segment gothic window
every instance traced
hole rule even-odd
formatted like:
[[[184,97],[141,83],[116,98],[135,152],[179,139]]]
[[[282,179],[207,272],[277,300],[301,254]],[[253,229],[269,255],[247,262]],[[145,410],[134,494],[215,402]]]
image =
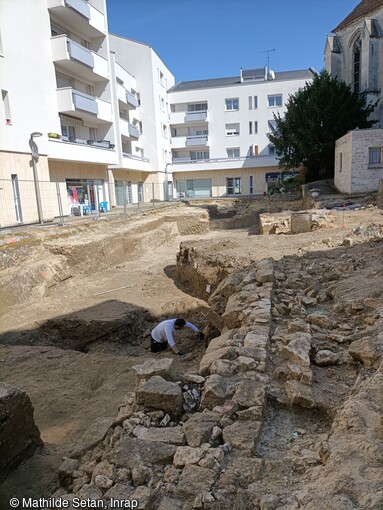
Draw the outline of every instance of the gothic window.
[[[361,40],[359,39],[354,43],[353,50],[353,91],[358,94],[360,91],[361,66]]]

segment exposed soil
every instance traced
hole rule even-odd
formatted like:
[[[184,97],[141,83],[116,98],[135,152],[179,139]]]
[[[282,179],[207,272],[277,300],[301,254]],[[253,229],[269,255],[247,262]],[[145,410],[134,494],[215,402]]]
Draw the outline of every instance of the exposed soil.
[[[383,226],[383,216],[378,208],[334,212],[334,223],[312,232],[294,235],[287,234],[264,236],[252,235],[251,227],[230,230],[210,229],[206,210],[181,206],[174,210],[162,212],[135,221],[118,218],[107,222],[72,225],[63,232],[53,229],[18,232],[12,236],[13,241],[2,246],[1,297],[10,297],[2,300],[0,335],[0,380],[27,391],[35,410],[35,419],[46,447],[15,470],[0,487],[0,501],[7,501],[9,497],[48,496],[57,488],[57,468],[92,421],[99,416],[115,416],[118,405],[133,387],[132,367],[153,356],[148,349],[151,328],[162,319],[181,315],[202,328],[207,327],[208,297],[223,276],[234,269],[266,257],[277,259],[314,252],[325,252],[341,245],[353,229],[360,227],[361,236],[369,240],[369,233]],[[269,424],[259,445],[258,455],[266,454],[270,459],[282,460],[278,441],[298,427],[305,428],[306,412],[299,415],[270,407],[268,417]],[[180,273],[176,268],[176,258],[181,244],[200,253],[198,268]],[[187,353],[182,369],[196,371],[203,350],[194,346],[186,333],[179,344]],[[347,298],[351,288],[361,289],[364,276],[362,272],[355,279],[333,290]],[[320,435],[329,427],[323,418],[317,421],[318,430],[310,432]],[[349,380],[336,382],[352,385],[352,374]],[[233,215],[224,211],[222,218],[229,218]],[[372,261],[375,255],[373,249],[368,255]],[[282,203],[277,208],[292,207]]]

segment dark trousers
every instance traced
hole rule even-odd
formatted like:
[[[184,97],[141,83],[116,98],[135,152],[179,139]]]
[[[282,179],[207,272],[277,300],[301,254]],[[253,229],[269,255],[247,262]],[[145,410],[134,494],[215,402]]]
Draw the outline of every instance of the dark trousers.
[[[158,352],[162,351],[166,349],[168,345],[167,342],[158,342],[152,339],[151,340],[151,352]]]

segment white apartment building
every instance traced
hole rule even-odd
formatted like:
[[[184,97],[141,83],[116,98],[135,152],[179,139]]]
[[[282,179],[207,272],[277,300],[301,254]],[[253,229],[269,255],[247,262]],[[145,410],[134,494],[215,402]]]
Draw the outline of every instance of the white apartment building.
[[[164,187],[165,163],[170,161],[169,132],[166,106],[158,103],[158,89],[166,97],[166,86],[174,85],[174,79],[162,62],[149,47],[132,42],[131,52],[136,47],[144,69],[126,66],[110,51],[105,0],[19,0],[15,2],[0,0],[0,87],[1,91],[0,112],[0,226],[4,226],[50,220],[62,214],[85,213],[99,209],[100,205],[108,210],[125,202],[149,201],[154,198],[163,200],[166,194]],[[144,107],[140,107],[140,91],[131,69],[139,71],[139,83],[143,85]],[[161,175],[150,180],[151,173],[156,174],[159,169]],[[138,51],[142,46],[150,58]],[[148,179],[157,185],[143,185]],[[155,127],[154,118],[159,121]]]
[[[233,196],[263,194],[267,191],[268,182],[280,174],[274,148],[270,143],[268,135],[275,126],[274,114],[285,112],[287,99],[312,80],[313,74],[310,70],[291,71],[274,73],[266,68],[241,70],[240,76],[226,78],[181,82],[172,87],[169,91],[172,159],[174,179],[178,196],[183,197]]]
[[[284,113],[286,100],[313,77],[309,70],[274,73],[265,69],[242,70],[239,77],[175,83],[174,75],[149,45],[108,33],[106,0],[0,0],[0,227],[48,221],[56,217],[121,207],[127,203],[148,202],[186,196],[193,197],[261,194],[267,190],[267,181],[279,174],[275,154],[267,136],[274,124],[273,113]]]
[[[173,86],[175,82],[174,76],[150,46],[127,38],[109,34],[110,47],[115,56],[116,61],[135,76],[139,98],[140,106],[134,113],[133,122],[139,131],[139,138],[131,143],[122,136],[123,157],[120,163],[121,169],[128,170],[128,174],[124,173],[125,177],[136,182],[138,176],[141,181],[139,185],[142,191],[144,200],[170,198],[173,193],[173,187],[171,173],[171,159],[168,97],[167,90]],[[132,158],[136,159],[143,158],[142,172],[141,177],[132,169]],[[113,172],[119,180],[124,176],[114,170]]]

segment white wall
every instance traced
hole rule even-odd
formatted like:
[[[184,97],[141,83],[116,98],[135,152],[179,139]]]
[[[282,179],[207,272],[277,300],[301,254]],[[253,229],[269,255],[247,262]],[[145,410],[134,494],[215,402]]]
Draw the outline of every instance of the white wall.
[[[0,89],[8,91],[12,125],[5,125],[5,118],[4,105],[0,97],[0,150],[7,151],[30,152],[28,141],[31,133],[37,131],[44,133],[43,137],[36,139],[39,150],[42,154],[47,153],[47,132],[60,132],[60,124],[57,111],[56,87],[54,66],[52,61],[50,39],[50,22],[46,2],[42,0],[19,0],[15,1],[0,1],[0,30],[3,47],[3,58],[0,58]]]

